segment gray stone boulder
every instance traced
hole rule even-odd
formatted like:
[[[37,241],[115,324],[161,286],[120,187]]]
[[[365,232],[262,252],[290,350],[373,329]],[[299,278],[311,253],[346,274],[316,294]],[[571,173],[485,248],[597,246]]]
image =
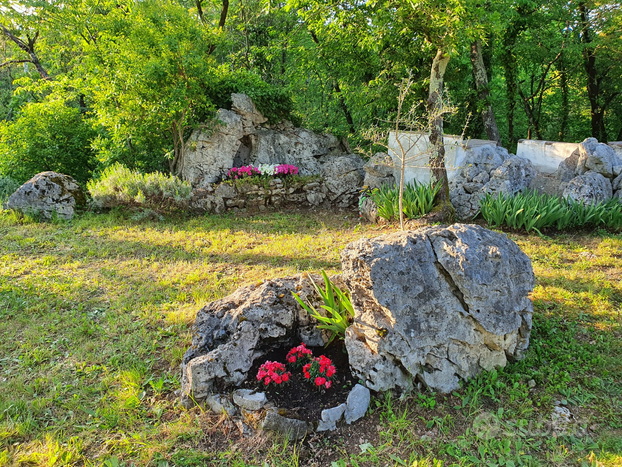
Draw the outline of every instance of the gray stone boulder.
[[[619,166],[621,164],[613,148],[605,144],[598,142],[596,138],[587,138],[580,144],[578,149],[579,155],[577,163],[577,171],[578,175],[582,175],[588,172],[595,172],[605,177],[610,179],[614,177],[614,166]]]
[[[317,327],[317,322],[300,307],[291,294],[294,290],[304,299],[316,303],[318,298],[309,279],[302,276],[295,276],[267,281],[261,284],[240,288],[233,294],[209,304],[199,311],[193,329],[192,344],[184,356],[182,364],[182,403],[205,400],[209,395],[228,388],[234,388],[246,380],[253,362],[274,348],[301,342],[311,346],[322,345],[327,341],[326,337]],[[315,277],[316,283],[321,283],[321,277]],[[333,278],[339,286],[340,279]]]
[[[260,125],[268,121],[257,109],[253,101],[248,95],[239,93],[231,93],[232,103],[232,110],[239,114],[242,117],[244,125],[247,129],[251,130],[256,126]]]
[[[565,159],[559,164],[558,169],[555,174],[555,177],[561,182],[568,182],[574,178],[579,175],[577,167],[579,159],[579,152],[577,148],[570,156]]]
[[[213,128],[208,130],[202,129],[197,129],[193,131],[185,146],[186,150],[183,157],[181,172],[183,179],[189,182],[196,188],[205,188],[210,184],[221,180],[234,165],[234,159],[242,145],[241,140],[245,134],[242,116],[232,111],[220,109],[217,114],[216,121]]]
[[[449,227],[432,227],[416,231],[388,234],[372,240],[362,239],[347,246],[342,252],[342,277],[351,292],[356,316],[354,322],[347,330],[345,342],[352,371],[368,388],[379,391],[398,387],[408,390],[415,381],[442,392],[449,392],[459,387],[459,380],[469,378],[482,371],[505,365],[509,359],[520,359],[528,346],[532,321],[532,304],[528,297],[535,283],[530,260],[517,246],[504,235],[476,226],[457,224]]]
[[[376,223],[379,219],[378,212],[378,208],[374,201],[370,197],[366,195],[361,195],[359,202],[359,214],[362,219],[372,223]]]
[[[393,170],[394,172],[393,161],[391,157],[390,157],[388,153],[382,153],[381,152],[374,154],[364,165],[364,169],[366,173],[372,176],[379,178],[393,177]]]
[[[346,155],[328,159],[322,167],[322,175],[327,192],[327,196],[330,202],[338,206],[345,207],[355,204],[359,196],[360,189],[363,184],[364,170],[363,171],[364,161],[358,155]]]
[[[48,220],[55,216],[59,218],[68,220],[73,217],[77,208],[86,206],[86,197],[76,180],[69,176],[54,172],[43,172],[36,175],[21,186],[8,199],[4,205],[5,209],[12,209],[24,213],[38,214]]]
[[[317,134],[307,129],[297,128],[287,131],[280,131],[267,128],[259,128],[251,138],[250,162],[255,165],[264,164],[279,164],[283,163],[297,166],[301,175],[314,175],[322,172],[322,164],[318,158],[339,152],[339,141],[335,136]]]
[[[262,423],[262,429],[280,433],[288,438],[295,440],[301,439],[309,433],[313,431],[313,425],[310,423],[295,419],[288,418],[280,415],[275,411],[269,411]]]
[[[468,150],[464,160],[460,163],[461,168],[456,175],[449,181],[450,199],[455,209],[457,219],[470,220],[479,212],[480,200],[484,197],[486,192],[505,189],[507,179],[513,176],[514,172],[506,168],[498,175],[496,179],[492,180],[493,174],[511,158],[507,150],[499,146],[483,145]]]
[[[536,177],[537,172],[530,160],[519,156],[512,156],[507,159],[497,168],[491,172],[489,181],[484,185],[483,190],[488,193],[497,194],[501,193],[511,195],[513,195],[529,187],[532,181]]]
[[[611,198],[613,194],[612,184],[611,181],[600,174],[595,172],[587,172],[572,179],[566,186],[562,195],[565,198],[571,198],[575,201],[587,204],[594,204],[605,201]]]

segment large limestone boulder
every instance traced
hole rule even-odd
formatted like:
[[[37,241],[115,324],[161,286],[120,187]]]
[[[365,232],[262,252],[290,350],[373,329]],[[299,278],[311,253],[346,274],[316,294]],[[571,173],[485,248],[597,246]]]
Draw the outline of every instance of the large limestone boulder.
[[[350,290],[356,315],[354,324],[348,328],[345,341],[352,371],[372,390],[385,390],[396,387],[407,389],[415,382],[420,382],[438,391],[448,392],[458,388],[460,379],[467,379],[482,371],[505,365],[509,359],[520,359],[528,346],[532,321],[532,304],[528,297],[534,286],[535,280],[529,258],[507,236],[476,226],[456,224],[449,227],[435,227],[414,231],[389,234],[371,240],[365,239],[349,244],[342,253],[343,278]]]
[[[613,194],[612,184],[611,181],[600,174],[595,172],[587,172],[572,179],[566,186],[562,195],[565,198],[571,198],[576,201],[586,204],[594,204],[605,201],[611,198]]]
[[[231,95],[232,101],[232,110],[239,114],[243,118],[243,123],[246,129],[251,130],[256,126],[267,122],[267,120],[257,109],[253,101],[248,95],[239,93],[234,93]]]
[[[318,299],[309,279],[298,276],[272,280],[239,289],[231,295],[211,303],[199,310],[193,329],[192,344],[184,356],[182,366],[182,401],[189,403],[206,399],[210,394],[239,386],[247,377],[250,369],[256,359],[260,358],[269,351],[282,345],[292,345],[302,342],[312,346],[323,345],[326,341],[325,336],[316,328],[317,322],[300,307],[292,296],[293,291],[297,292],[303,300],[315,303]],[[339,279],[334,277],[334,282],[340,284]],[[322,279],[315,277],[316,284]],[[321,310],[318,303],[316,309]]]
[[[265,164],[279,164],[283,163],[298,166],[300,175],[312,175],[321,173],[322,167],[318,158],[337,152],[339,147],[339,141],[334,135],[316,134],[309,130],[301,128],[294,128],[288,131],[284,131],[265,128],[259,128],[251,138],[252,146],[250,160],[254,165]]]
[[[579,155],[577,162],[577,174],[582,175],[589,171],[598,173],[605,177],[610,179],[614,177],[614,167],[621,165],[616,153],[613,148],[605,144],[598,142],[596,138],[587,138],[580,144],[578,149]]]
[[[322,168],[322,175],[324,180],[324,184],[328,192],[327,195],[328,199],[331,203],[341,207],[347,207],[355,203],[359,196],[359,191],[364,179],[364,161],[358,155],[348,155],[328,159]]]
[[[183,179],[189,182],[196,188],[205,188],[223,178],[234,164],[234,160],[242,145],[241,140],[245,134],[242,116],[233,111],[220,109],[217,114],[217,122],[214,127],[208,130],[204,129],[198,129],[194,130],[186,144],[186,149],[183,159],[181,172]]]
[[[55,215],[60,218],[68,220],[72,218],[75,213],[76,208],[86,205],[86,198],[78,183],[70,176],[50,171],[39,173],[22,185],[16,192],[11,195],[5,204],[5,208],[14,210],[24,213],[33,213],[41,215],[45,219],[52,219]]]
[[[395,178],[393,174],[394,170],[392,158],[386,153],[377,153],[364,164],[365,178],[364,176],[363,185],[371,189],[375,188],[379,188],[385,185],[390,186],[394,186],[396,182]]]
[[[490,179],[484,187],[484,191],[495,194],[502,193],[508,195],[513,195],[529,187],[532,181],[538,173],[529,159],[518,156],[512,156],[504,161],[500,166],[491,172]]]

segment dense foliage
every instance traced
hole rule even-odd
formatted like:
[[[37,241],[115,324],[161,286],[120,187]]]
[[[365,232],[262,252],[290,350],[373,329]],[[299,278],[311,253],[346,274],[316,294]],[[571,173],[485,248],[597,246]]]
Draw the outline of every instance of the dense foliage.
[[[444,79],[448,97],[459,109],[445,126],[446,133],[460,132],[467,122],[466,136],[490,138],[493,114],[502,144],[513,152],[520,137],[578,142],[591,135],[602,141],[622,139],[622,10],[617,3],[576,0],[539,3],[506,0],[485,4],[463,0],[453,0],[440,4],[427,0],[408,1],[328,2],[321,0],[291,0],[277,4],[257,0],[216,2],[176,0],[71,0],[52,2],[21,0],[0,2],[0,120],[0,175],[11,175],[21,180],[50,167],[63,171],[82,181],[116,162],[145,171],[176,171],[179,154],[192,128],[209,120],[218,107],[230,107],[230,92],[247,92],[272,123],[286,117],[307,127],[350,137],[350,144],[367,146],[362,130],[395,119],[397,83],[411,72],[415,83],[408,101],[426,100],[433,57],[450,57]],[[41,122],[32,117],[43,111]]]
[[[576,201],[534,192],[526,192],[512,196],[501,194],[497,196],[488,195],[479,203],[482,216],[491,227],[507,227],[513,229],[523,229],[528,232],[533,231],[540,233],[544,229],[551,229],[564,230],[573,228],[600,227],[616,230],[622,229],[622,205],[617,198],[594,204],[585,204]]]
[[[440,184],[431,182],[426,184],[414,182],[405,184],[403,194],[403,212],[406,219],[412,219],[421,217],[430,212],[433,208],[435,198],[440,188]],[[367,196],[375,203],[378,212],[378,216],[386,220],[391,221],[399,218],[399,187],[384,185],[382,187],[372,190]]]

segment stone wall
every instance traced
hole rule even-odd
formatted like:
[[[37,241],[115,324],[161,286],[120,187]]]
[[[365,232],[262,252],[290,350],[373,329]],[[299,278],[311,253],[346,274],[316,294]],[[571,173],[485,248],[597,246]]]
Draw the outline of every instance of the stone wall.
[[[196,211],[212,213],[221,213],[232,210],[263,211],[267,209],[288,206],[293,206],[307,208],[321,207],[328,208],[346,208],[355,206],[358,202],[360,183],[350,187],[344,185],[339,193],[335,192],[327,182],[321,176],[307,177],[297,181],[284,180],[277,178],[261,184],[228,181],[217,184],[209,185],[205,188],[194,190],[189,206]]]

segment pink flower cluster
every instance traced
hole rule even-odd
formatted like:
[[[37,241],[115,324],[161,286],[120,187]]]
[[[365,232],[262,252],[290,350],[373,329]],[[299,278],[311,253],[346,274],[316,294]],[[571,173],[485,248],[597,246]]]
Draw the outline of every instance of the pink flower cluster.
[[[314,359],[303,367],[303,372],[305,379],[313,381],[316,387],[321,388],[322,386],[327,389],[331,387],[332,383],[332,378],[336,372],[335,366],[333,365],[331,360],[323,355]]]
[[[266,386],[272,383],[279,385],[288,382],[291,376],[290,372],[285,371],[285,365],[278,362],[266,361],[260,368],[257,375],[257,381],[263,381]]]
[[[312,351],[306,347],[303,342],[300,345],[291,349],[286,356],[287,364],[291,367],[298,368],[302,367],[304,378],[313,384],[319,389],[329,389],[333,381],[333,377],[336,373],[336,369],[331,360],[323,355],[317,358],[313,358]],[[257,375],[257,380],[262,382],[267,386],[272,383],[278,385],[288,382],[291,377],[291,373],[285,370],[285,365],[279,362],[267,361],[260,368]]]
[[[310,361],[312,358],[312,351],[306,347],[304,343],[301,343],[300,345],[291,349],[286,356],[287,364],[294,368],[298,368],[302,367],[304,363]]]
[[[257,175],[261,175],[260,170],[250,165],[248,166],[243,166],[238,168],[234,167],[229,170],[227,176],[230,179],[237,179],[247,177],[251,177]]]
[[[298,169],[296,166],[287,164],[281,164],[276,167],[275,175],[293,175],[298,174]]]

